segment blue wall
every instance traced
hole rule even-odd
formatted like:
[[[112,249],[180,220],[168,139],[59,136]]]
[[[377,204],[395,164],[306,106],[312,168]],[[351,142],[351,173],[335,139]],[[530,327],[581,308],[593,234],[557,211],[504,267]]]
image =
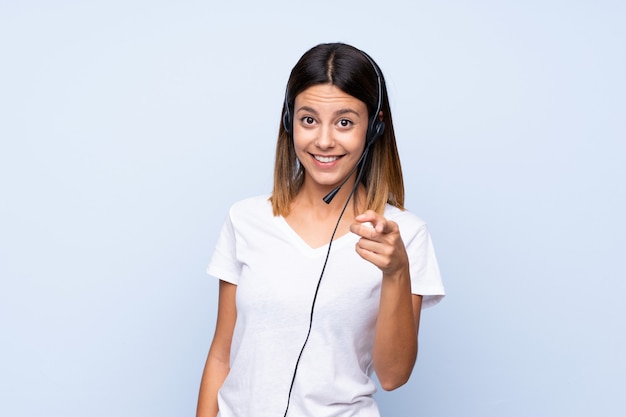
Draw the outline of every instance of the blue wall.
[[[193,416],[200,375],[215,323],[217,282],[203,273],[228,206],[237,199],[270,191],[274,148],[285,84],[291,67],[305,50],[322,41],[345,41],[366,50],[380,63],[388,82],[407,186],[407,206],[429,222],[448,293],[443,303],[423,314],[419,360],[410,383],[395,392],[378,394],[384,416],[625,416],[623,392],[626,381],[625,339],[626,247],[626,123],[626,38],[624,2],[612,1],[407,1],[282,2],[214,4],[198,1],[60,1],[0,2],[0,416]]]

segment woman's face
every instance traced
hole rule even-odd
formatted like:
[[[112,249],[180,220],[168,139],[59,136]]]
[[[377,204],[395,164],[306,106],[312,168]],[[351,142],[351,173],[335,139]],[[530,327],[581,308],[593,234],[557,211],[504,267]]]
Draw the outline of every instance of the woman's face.
[[[295,151],[298,158],[305,171],[305,186],[314,184],[330,190],[336,186],[349,175],[363,153],[368,123],[368,112],[365,103],[344,92],[334,85],[326,84],[320,84],[308,88],[296,96],[294,108],[293,134]]]

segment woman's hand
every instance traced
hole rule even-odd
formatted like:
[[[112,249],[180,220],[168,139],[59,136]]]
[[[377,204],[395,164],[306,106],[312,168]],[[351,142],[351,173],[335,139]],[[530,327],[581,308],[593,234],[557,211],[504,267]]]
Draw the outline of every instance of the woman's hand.
[[[361,237],[356,246],[356,252],[364,259],[377,266],[382,271],[384,275],[392,276],[408,268],[408,258],[405,247],[400,235],[399,227],[395,222],[388,220],[383,216],[378,214],[371,209],[355,217],[357,222],[351,225],[350,230]]]

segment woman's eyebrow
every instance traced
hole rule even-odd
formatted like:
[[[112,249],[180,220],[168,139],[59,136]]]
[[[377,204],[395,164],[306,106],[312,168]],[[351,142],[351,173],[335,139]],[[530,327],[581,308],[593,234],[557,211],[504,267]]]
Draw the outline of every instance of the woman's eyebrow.
[[[350,113],[357,115],[355,116],[360,116],[359,112],[351,108],[344,108],[346,109],[341,109],[335,112],[335,114],[336,116],[345,114]]]
[[[298,108],[296,112],[300,112],[303,111],[311,113],[315,115],[316,115],[320,114],[314,109],[308,106],[303,106],[299,108]]]

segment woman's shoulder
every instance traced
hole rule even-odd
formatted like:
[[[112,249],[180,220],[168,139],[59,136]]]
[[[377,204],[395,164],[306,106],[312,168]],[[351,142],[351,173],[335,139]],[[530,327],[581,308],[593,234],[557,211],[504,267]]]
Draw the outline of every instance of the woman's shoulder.
[[[420,228],[426,225],[425,221],[414,213],[406,209],[401,209],[397,207],[387,204],[384,213],[385,218],[394,221],[399,224],[401,230],[403,227]]]
[[[269,200],[269,195],[259,195],[257,196],[249,197],[238,201],[232,204],[229,211],[230,218],[246,218],[250,216],[257,217],[261,217],[266,214],[272,215],[271,203]]]

